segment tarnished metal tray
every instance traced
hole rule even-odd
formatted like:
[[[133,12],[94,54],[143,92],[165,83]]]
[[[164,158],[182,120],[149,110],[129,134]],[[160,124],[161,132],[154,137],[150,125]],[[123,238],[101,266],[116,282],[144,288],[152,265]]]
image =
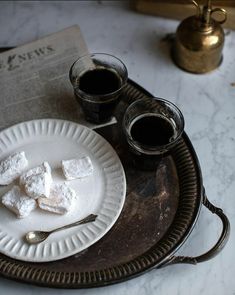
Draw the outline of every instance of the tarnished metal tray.
[[[116,112],[117,123],[96,130],[109,141],[117,151],[125,169],[127,180],[127,192],[126,201],[122,213],[114,226],[104,237],[91,247],[71,257],[61,260],[48,263],[31,263],[18,261],[0,254],[0,274],[7,278],[43,286],[63,288],[83,288],[103,286],[123,281],[134,277],[154,268],[158,268],[175,263],[188,263],[195,264],[210,259],[222,249],[229,237],[229,221],[221,209],[215,207],[207,200],[203,186],[200,168],[195,152],[185,132],[181,140],[170,156],[162,159],[155,171],[144,171],[138,170],[132,166],[131,156],[128,152],[123,138],[121,124],[123,114],[127,106],[136,99],[146,96],[152,96],[149,93],[135,83],[129,80],[121,101]],[[197,257],[189,257],[175,256],[175,253],[188,237],[196,222],[200,211],[201,205],[205,205],[211,212],[216,214],[221,218],[223,225],[223,230],[215,246],[205,254]]]

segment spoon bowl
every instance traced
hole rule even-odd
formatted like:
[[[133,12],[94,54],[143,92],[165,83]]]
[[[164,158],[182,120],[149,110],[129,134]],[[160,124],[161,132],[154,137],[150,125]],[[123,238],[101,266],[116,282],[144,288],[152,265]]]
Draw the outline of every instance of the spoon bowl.
[[[31,231],[29,232],[25,235],[25,237],[26,241],[31,244],[36,244],[41,242],[45,240],[50,234],[50,232],[44,231]]]

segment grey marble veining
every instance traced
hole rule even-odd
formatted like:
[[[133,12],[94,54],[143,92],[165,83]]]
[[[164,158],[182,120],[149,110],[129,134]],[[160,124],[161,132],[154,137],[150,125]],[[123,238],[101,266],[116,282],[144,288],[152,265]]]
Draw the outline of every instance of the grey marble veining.
[[[235,238],[233,228],[235,224],[235,91],[234,83],[235,79],[235,32],[226,30],[223,64],[218,69],[211,73],[200,75],[189,74],[178,69],[173,63],[170,57],[169,44],[163,40],[166,34],[175,32],[178,22],[140,14],[130,10],[127,2],[111,1],[1,1],[0,6],[0,46],[13,46],[25,43],[75,24],[79,25],[89,48],[90,52],[108,52],[121,58],[127,66],[130,77],[156,96],[168,99],[176,103],[181,109],[185,117],[186,124],[185,128],[194,146],[201,164],[204,183],[209,199],[217,206],[223,208],[230,220],[232,229],[230,239],[226,247],[218,256],[211,260],[194,266],[188,265],[177,265],[158,270],[153,270],[135,279],[116,285],[98,289],[86,290],[57,290],[37,287],[9,281],[0,277],[0,294],[43,294],[47,295],[58,294],[144,294],[209,295],[235,295],[235,283],[234,276],[235,272],[234,255]],[[190,237],[178,253],[182,255],[197,255],[206,251],[216,242],[221,230],[221,224],[217,217],[213,215],[203,207],[196,226]]]

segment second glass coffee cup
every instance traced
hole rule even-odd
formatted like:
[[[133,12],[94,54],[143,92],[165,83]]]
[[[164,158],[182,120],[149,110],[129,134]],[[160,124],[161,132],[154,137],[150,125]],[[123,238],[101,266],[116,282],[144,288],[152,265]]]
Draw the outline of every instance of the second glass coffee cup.
[[[151,170],[156,168],[160,160],[171,152],[180,139],[184,128],[184,119],[182,114],[178,107],[169,101],[161,98],[152,98],[150,97],[137,100],[134,102],[127,108],[123,118],[123,131],[135,165],[139,168],[145,170]]]
[[[70,69],[69,76],[74,89],[74,94],[83,110],[86,120],[95,123],[103,123],[110,120],[119,101],[122,91],[126,84],[128,76],[127,68],[121,60],[109,54],[101,53],[95,53],[83,56],[74,62]]]

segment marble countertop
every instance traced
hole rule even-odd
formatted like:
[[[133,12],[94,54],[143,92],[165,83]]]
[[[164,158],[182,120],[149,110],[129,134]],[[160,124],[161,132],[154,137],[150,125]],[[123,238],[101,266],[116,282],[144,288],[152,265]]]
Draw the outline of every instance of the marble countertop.
[[[210,295],[224,294],[235,295],[235,272],[234,255],[235,237],[233,229],[235,222],[235,127],[235,56],[234,52],[235,44],[235,32],[227,30],[222,64],[218,69],[210,73],[202,75],[196,75],[183,72],[174,65],[170,57],[169,44],[163,40],[167,34],[175,32],[178,22],[155,17],[138,14],[130,9],[127,2],[110,1],[0,1],[0,47],[20,45],[75,24],[79,25],[86,41],[90,52],[105,52],[110,53],[121,58],[127,66],[130,77],[156,96],[165,98],[177,104],[184,114],[186,124],[185,129],[193,144],[200,161],[204,182],[209,200],[218,207],[222,208],[230,220],[232,229],[229,241],[223,251],[213,259],[196,265],[176,265],[157,270],[153,270],[139,277],[120,284],[102,288],[83,290],[62,290],[43,288],[15,282],[0,277],[0,294],[15,294],[23,295],[38,294],[50,295],[77,294],[138,294],[147,295],[151,294]],[[202,254],[214,245],[221,231],[221,223],[219,219],[203,207],[196,226],[187,241],[177,254],[192,256]]]

